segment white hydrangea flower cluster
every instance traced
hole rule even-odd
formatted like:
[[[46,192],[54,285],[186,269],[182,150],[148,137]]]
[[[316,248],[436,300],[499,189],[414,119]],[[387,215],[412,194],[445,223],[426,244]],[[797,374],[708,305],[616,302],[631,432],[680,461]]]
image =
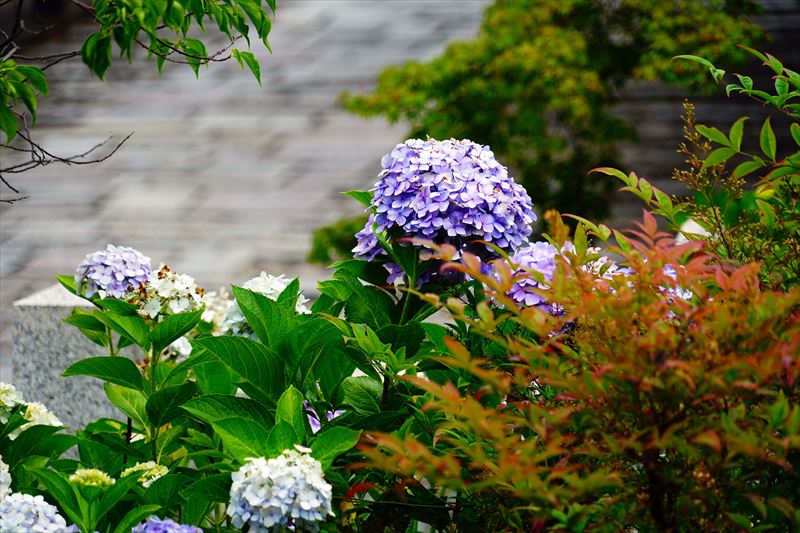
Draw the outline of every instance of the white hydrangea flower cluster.
[[[67,531],[75,531],[74,527],[68,528],[65,520],[58,512],[57,508],[49,503],[40,495],[35,496],[21,493],[14,493],[0,500],[0,532],[9,532],[63,533]]]
[[[157,272],[127,295],[127,300],[138,307],[138,312],[141,316],[153,319],[164,313],[178,313],[195,311],[201,307],[204,290],[196,285],[194,278],[188,275],[175,273],[162,263]]]
[[[62,426],[64,425],[57,416],[50,412],[46,406],[39,402],[26,402],[27,408],[23,416],[28,422],[13,431],[9,434],[9,438],[13,440],[22,432],[32,426],[38,425],[57,426]]]
[[[9,466],[3,462],[1,454],[0,456],[0,500],[1,500],[11,493],[11,485],[12,479],[9,472]]]
[[[222,331],[225,317],[229,309],[234,302],[227,290],[222,286],[218,292],[214,291],[207,292],[203,298],[203,302],[205,305],[205,309],[201,317],[202,320],[213,325],[211,333],[216,335]]]
[[[286,289],[292,280],[285,279],[283,275],[275,276],[262,272],[259,276],[245,282],[242,287],[261,294],[275,301],[281,293]],[[222,333],[230,333],[234,335],[252,336],[250,328],[247,324],[244,315],[236,302],[233,302],[228,308],[223,321],[222,328]],[[305,304],[309,301],[300,293],[295,308],[299,314],[311,313]]]
[[[138,480],[142,487],[148,488],[158,479],[165,475],[169,472],[168,468],[153,461],[149,461],[142,463],[138,463],[133,466],[126,469],[121,473],[121,478],[135,472],[142,472]]]
[[[247,524],[251,533],[270,533],[289,528],[301,529],[307,531],[318,531],[317,523],[329,516],[334,516],[331,506],[332,487],[324,480],[321,463],[309,455],[311,450],[296,445],[294,450],[286,450],[279,456],[273,459],[251,458],[236,472],[231,475],[233,481],[230,492],[230,504],[227,511],[235,527],[241,528]]]
[[[4,382],[0,382],[0,423],[7,423],[12,410],[18,405],[26,406],[23,416],[28,422],[9,433],[8,438],[13,440],[22,432],[28,428],[35,425],[63,426],[63,423],[52,413],[48,409],[45,405],[39,402],[24,402],[23,395],[12,385]]]
[[[23,402],[23,396],[13,385],[6,383],[0,381],[0,423],[5,423],[7,422],[11,412],[15,406]]]

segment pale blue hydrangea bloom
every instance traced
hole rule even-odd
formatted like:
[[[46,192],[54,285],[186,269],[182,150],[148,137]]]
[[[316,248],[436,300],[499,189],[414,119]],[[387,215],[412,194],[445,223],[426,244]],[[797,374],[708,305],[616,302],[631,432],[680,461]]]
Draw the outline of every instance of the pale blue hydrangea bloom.
[[[177,523],[170,519],[161,519],[156,516],[150,516],[148,519],[132,528],[131,533],[203,533],[203,530],[191,525],[182,525]]]
[[[318,531],[317,523],[333,515],[331,507],[332,486],[324,480],[321,463],[309,455],[310,450],[298,446],[293,450],[286,450],[279,456],[273,459],[251,458],[236,472],[231,475],[233,481],[230,492],[230,504],[227,511],[235,527],[241,528],[247,525],[251,533],[271,533],[287,528],[295,528],[307,531]]]
[[[105,250],[101,250],[87,255],[77,269],[75,277],[76,285],[83,288],[87,296],[91,296],[97,293],[102,297],[122,298],[130,287],[136,288],[142,283],[148,280],[151,275],[150,259],[132,248],[109,244]]]
[[[1,454],[0,456],[0,500],[1,500],[11,493],[11,485],[12,479],[9,472],[9,466],[3,462]]]
[[[396,146],[393,151],[382,158],[382,167],[370,206],[373,212],[364,229],[356,233],[357,245],[353,251],[356,258],[370,260],[386,255],[373,232],[387,232],[391,238],[407,237],[451,244],[462,250],[478,239],[487,241],[511,253],[525,243],[532,230],[531,225],[536,219],[530,198],[523,187],[515,183],[488,147],[466,140],[451,139],[444,141],[411,139]],[[488,248],[482,246],[472,251],[480,255],[493,256]]]
[[[76,530],[72,527],[68,528],[65,520],[58,512],[56,507],[50,504],[40,495],[35,496],[21,493],[14,493],[0,500],[0,532],[17,532],[62,533]]]

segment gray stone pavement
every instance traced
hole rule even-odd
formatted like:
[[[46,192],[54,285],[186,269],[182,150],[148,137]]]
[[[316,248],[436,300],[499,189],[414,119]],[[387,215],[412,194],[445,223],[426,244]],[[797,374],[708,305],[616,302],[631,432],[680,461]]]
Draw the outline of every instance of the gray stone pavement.
[[[23,174],[15,183],[31,198],[12,206],[0,205],[0,356],[9,359],[13,301],[52,284],[57,273],[70,273],[86,254],[110,243],[129,245],[177,270],[192,274],[206,289],[243,281],[263,270],[300,277],[308,293],[326,271],[304,264],[313,228],[357,211],[359,207],[338,192],[373,184],[381,156],[404,138],[404,126],[388,127],[383,120],[366,121],[342,111],[336,103],[339,92],[369,90],[380,67],[409,59],[428,59],[439,53],[450,40],[470,37],[477,29],[486,0],[280,0],[270,40],[273,56],[260,47],[253,48],[262,61],[263,89],[232,61],[201,70],[199,81],[185,65],[167,65],[159,81],[154,63],[137,56],[132,66],[119,61],[109,69],[106,83],[92,78],[80,60],[60,64],[48,71],[52,96],[42,99],[35,133],[42,144],[57,155],[79,153],[110,135],[134,134],[125,146],[105,163],[86,166],[52,166]],[[90,27],[76,24],[56,43],[25,49],[27,56],[79,48]],[[9,379],[7,365],[0,369],[0,379]],[[12,157],[3,152],[4,164]]]

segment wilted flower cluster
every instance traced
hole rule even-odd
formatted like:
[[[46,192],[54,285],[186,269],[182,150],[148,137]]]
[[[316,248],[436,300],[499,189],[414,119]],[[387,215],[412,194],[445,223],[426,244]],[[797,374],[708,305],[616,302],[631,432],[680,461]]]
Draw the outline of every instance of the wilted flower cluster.
[[[12,479],[9,472],[9,466],[3,462],[1,454],[0,457],[0,501],[6,496],[11,493],[11,485]]]
[[[115,484],[115,480],[104,471],[94,468],[87,468],[83,469],[77,469],[74,473],[69,476],[69,481],[75,485],[93,487],[107,488]]]
[[[144,283],[127,295],[128,301],[138,307],[138,314],[153,319],[163,313],[179,313],[195,311],[201,307],[204,290],[196,285],[193,277],[185,274],[178,274],[170,270],[168,266],[161,264],[157,273]]]
[[[138,480],[142,487],[147,488],[155,481],[169,472],[168,468],[153,461],[149,461],[142,463],[138,463],[133,466],[122,471],[121,478],[135,472],[142,472]]]
[[[108,244],[107,249],[88,254],[79,266],[75,277],[76,285],[83,288],[87,297],[97,293],[102,297],[122,298],[131,288],[135,288],[148,280],[151,274],[150,259],[133,248]]]
[[[253,291],[263,295],[273,300],[277,300],[279,296],[290,284],[291,280],[285,279],[283,275],[276,276],[270,275],[262,271],[260,275],[245,282],[242,287]],[[251,331],[238,304],[234,301],[227,309],[222,325],[222,332],[237,335],[250,335]],[[309,300],[299,293],[295,308],[297,312],[302,314],[311,312],[305,305]]]
[[[444,141],[411,139],[396,146],[391,153],[382,158],[382,167],[371,203],[372,214],[363,230],[357,233],[357,245],[353,251],[356,257],[371,260],[384,253],[374,232],[386,232],[390,235],[424,239],[439,243],[448,243],[462,249],[475,240],[488,241],[511,253],[525,243],[532,230],[530,226],[536,219],[530,198],[524,188],[514,182],[489,148],[469,141],[452,139]]]
[[[57,508],[45,501],[41,495],[34,496],[21,493],[13,493],[0,500],[0,532],[14,532],[63,533],[67,531],[74,531],[74,528],[67,528],[65,519],[58,513]]]
[[[241,528],[247,524],[251,532],[274,532],[290,526],[307,530],[317,530],[316,522],[324,520],[328,515],[333,516],[331,505],[332,486],[324,480],[321,464],[309,455],[310,450],[297,446],[295,450],[286,450],[279,456],[273,459],[251,458],[236,472],[232,473],[231,499],[227,512],[235,527]]]
[[[170,519],[161,519],[155,516],[150,516],[147,520],[135,526],[131,529],[131,533],[203,533],[203,530],[191,525],[180,525]]]

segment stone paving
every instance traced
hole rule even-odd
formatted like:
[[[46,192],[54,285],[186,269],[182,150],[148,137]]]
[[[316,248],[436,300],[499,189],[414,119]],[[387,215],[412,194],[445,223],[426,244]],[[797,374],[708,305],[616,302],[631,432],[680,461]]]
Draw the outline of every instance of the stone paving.
[[[183,65],[167,65],[160,81],[154,63],[135,57],[133,66],[118,61],[109,70],[106,83],[93,79],[81,61],[60,64],[48,71],[52,96],[42,99],[36,133],[42,144],[58,155],[81,152],[109,135],[135,134],[117,154],[102,164],[85,166],[53,166],[24,174],[16,182],[31,198],[12,206],[0,205],[0,357],[9,359],[13,301],[52,284],[57,273],[70,273],[86,254],[110,243],[131,245],[152,258],[192,275],[207,289],[244,281],[263,270],[300,277],[308,293],[325,270],[304,264],[313,228],[359,210],[341,191],[373,185],[381,156],[404,138],[404,126],[389,127],[383,120],[366,121],[340,110],[336,97],[343,91],[368,91],[382,66],[410,59],[428,59],[440,53],[448,41],[471,36],[476,31],[486,0],[385,1],[331,0],[281,0],[270,40],[274,53],[271,57],[262,47],[254,50],[262,61],[263,89],[232,61],[201,70],[199,80]],[[25,49],[28,55],[79,48],[90,27],[76,24],[56,43]]]

